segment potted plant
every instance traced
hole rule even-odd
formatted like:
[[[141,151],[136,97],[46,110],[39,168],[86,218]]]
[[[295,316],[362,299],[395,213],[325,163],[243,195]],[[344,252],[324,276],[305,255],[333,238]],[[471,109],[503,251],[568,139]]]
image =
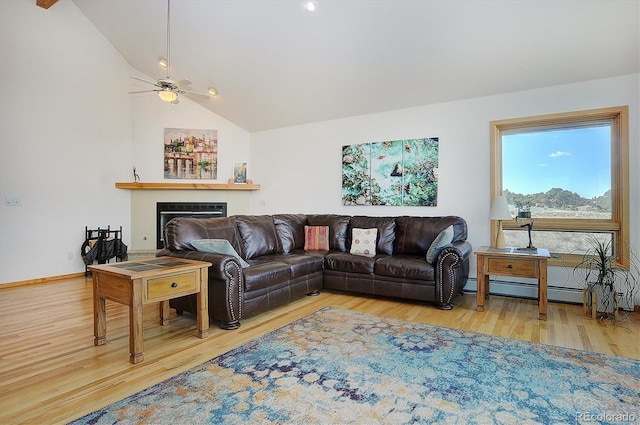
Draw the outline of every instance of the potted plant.
[[[633,300],[638,286],[639,274],[636,260],[632,260],[629,268],[624,267],[613,254],[613,248],[611,239],[603,240],[593,237],[588,240],[590,245],[574,268],[574,272],[584,284],[585,307],[590,307],[598,318],[611,318],[615,319],[617,315],[619,295]]]

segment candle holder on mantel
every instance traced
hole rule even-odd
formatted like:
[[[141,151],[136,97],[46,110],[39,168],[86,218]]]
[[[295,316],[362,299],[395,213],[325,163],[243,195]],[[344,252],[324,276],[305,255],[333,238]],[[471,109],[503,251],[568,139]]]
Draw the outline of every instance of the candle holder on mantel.
[[[534,220],[531,216],[530,207],[528,206],[524,206],[519,208],[516,218],[516,223],[521,227],[527,227],[528,233],[529,242],[527,247],[523,248],[517,248],[517,250],[524,251],[535,251],[538,249],[532,245],[532,240],[531,233],[533,226]]]

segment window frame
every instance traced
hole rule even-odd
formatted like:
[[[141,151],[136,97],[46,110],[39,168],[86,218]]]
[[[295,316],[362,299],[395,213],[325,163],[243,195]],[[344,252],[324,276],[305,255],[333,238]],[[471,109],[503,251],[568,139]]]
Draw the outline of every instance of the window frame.
[[[629,164],[628,153],[629,149],[628,106],[614,107],[491,121],[490,126],[491,161],[491,199],[503,193],[502,156],[502,133],[506,131],[531,131],[545,129],[555,129],[579,125],[586,125],[607,122],[611,125],[611,188],[612,204],[611,219],[579,219],[535,218],[535,231],[562,231],[613,232],[618,264],[629,268],[629,233]],[[575,266],[582,257],[582,255],[553,253],[548,264],[556,266]],[[519,228],[515,220],[501,221],[504,229],[514,230]],[[498,221],[491,221],[491,240],[495,240],[498,227]]]

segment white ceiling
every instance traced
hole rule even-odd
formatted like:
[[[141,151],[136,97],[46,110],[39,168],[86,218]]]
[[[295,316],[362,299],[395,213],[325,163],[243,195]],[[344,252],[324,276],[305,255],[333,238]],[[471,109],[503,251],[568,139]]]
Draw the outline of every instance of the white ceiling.
[[[636,73],[640,72],[640,0],[522,0],[518,1],[468,0],[318,0],[317,12],[307,12],[297,0],[175,0],[171,4],[171,75],[175,80],[190,79],[194,91],[206,92],[208,86],[216,87],[220,95],[202,105],[250,132],[481,96]],[[158,56],[166,56],[166,2],[162,0],[72,0],[136,70],[155,79],[162,78],[167,73],[157,63]],[[156,96],[152,93],[135,96]]]

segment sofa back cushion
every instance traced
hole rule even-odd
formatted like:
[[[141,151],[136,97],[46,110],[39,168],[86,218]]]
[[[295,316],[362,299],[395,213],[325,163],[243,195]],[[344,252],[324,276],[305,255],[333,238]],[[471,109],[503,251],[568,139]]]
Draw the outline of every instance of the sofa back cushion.
[[[211,218],[201,218],[180,217],[170,220],[167,224],[165,230],[165,248],[171,251],[186,250],[197,250],[191,243],[193,240],[208,239],[224,239],[228,240],[236,251],[240,253],[240,246],[236,228],[235,220],[233,217]]]
[[[329,249],[343,252],[347,252],[347,233],[350,220],[350,216],[346,216],[331,214],[320,214],[316,215],[307,215],[307,224],[310,226],[329,226]]]
[[[378,228],[376,251],[379,254],[393,255],[396,224],[394,217],[379,217],[355,216],[351,218],[350,225],[351,229],[356,228],[365,229]],[[352,242],[352,235],[350,231],[348,245],[351,246]]]
[[[432,217],[412,217],[405,216],[396,218],[396,235],[394,243],[394,254],[417,255],[425,255],[434,239],[444,230],[451,225],[453,228],[453,242],[459,241],[463,241],[467,239],[467,224],[465,220],[460,217],[454,216]]]
[[[303,214],[280,214],[272,216],[275,225],[277,237],[278,237],[279,247],[278,251],[284,253],[288,253],[295,250],[299,250],[303,249],[305,242],[305,230],[304,228],[307,223],[307,217]]]
[[[235,217],[242,248],[243,256],[246,260],[264,255],[275,254],[278,249],[278,240],[273,217],[269,215],[239,215]]]

